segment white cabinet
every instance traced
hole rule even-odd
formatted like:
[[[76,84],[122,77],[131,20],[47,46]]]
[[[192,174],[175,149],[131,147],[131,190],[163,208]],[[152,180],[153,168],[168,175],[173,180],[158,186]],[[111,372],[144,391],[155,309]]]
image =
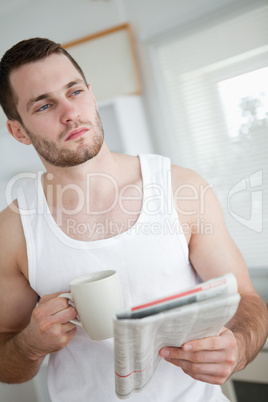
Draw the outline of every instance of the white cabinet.
[[[114,98],[112,101],[104,102],[99,104],[99,112],[104,126],[105,140],[110,149],[115,152],[120,152],[132,155],[136,155],[140,153],[151,153],[153,152],[145,115],[141,97],[138,95],[131,95]]]

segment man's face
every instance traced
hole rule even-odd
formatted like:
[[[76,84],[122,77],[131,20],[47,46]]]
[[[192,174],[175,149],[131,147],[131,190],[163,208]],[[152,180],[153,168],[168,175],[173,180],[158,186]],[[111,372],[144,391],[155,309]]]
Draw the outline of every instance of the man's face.
[[[81,75],[65,55],[53,54],[43,60],[24,65],[11,73],[11,84],[18,99],[17,108],[23,122],[22,130],[29,139],[39,154],[50,164],[63,167],[79,165],[97,155],[103,143],[103,129],[91,89],[87,87]]]

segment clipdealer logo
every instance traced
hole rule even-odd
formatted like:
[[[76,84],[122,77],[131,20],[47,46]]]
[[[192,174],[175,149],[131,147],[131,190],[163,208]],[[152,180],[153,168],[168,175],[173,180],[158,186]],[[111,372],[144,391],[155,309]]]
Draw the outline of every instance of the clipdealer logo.
[[[137,212],[129,208],[129,202],[142,196],[142,191],[140,187],[135,185],[132,186],[132,196],[129,196],[129,186],[120,189],[114,178],[107,174],[89,174],[87,178],[87,190],[85,195],[81,188],[75,184],[63,186],[57,184],[56,188],[49,184],[47,188],[47,195],[51,200],[55,196],[58,203],[63,207],[56,210],[57,220],[57,224],[61,226],[63,213],[67,216],[72,217],[85,207],[87,213],[93,216],[104,214],[112,210],[117,204],[122,212],[127,214],[136,216]],[[230,214],[234,219],[245,227],[256,232],[262,232],[263,226],[263,171],[260,170],[242,179],[231,187],[227,195],[227,207]],[[163,212],[166,207],[171,214],[171,205],[176,205],[181,215],[192,215],[197,212],[194,210],[182,209],[185,204],[188,200],[194,200],[198,203],[201,216],[205,211],[205,196],[207,191],[212,187],[211,185],[203,186],[199,188],[189,184],[185,184],[178,187],[174,194],[169,194],[166,187],[153,182],[145,188],[147,196],[143,200],[143,210],[150,216]],[[37,194],[38,204],[32,209],[20,209],[20,215],[45,214],[50,214],[49,209],[44,197],[41,179],[43,172],[31,173],[19,173],[11,178],[6,187],[6,201],[8,205],[12,203],[13,196],[17,186],[20,181],[26,179],[34,180],[38,177]],[[113,196],[108,204],[105,205],[105,209],[96,210],[91,206],[90,197],[90,191],[91,181],[96,175],[98,179],[108,180]],[[77,203],[70,209],[64,208],[62,201],[65,191],[71,191],[76,195]],[[207,233],[213,231],[211,226],[207,232],[207,225],[210,223],[200,219],[201,226],[200,230]],[[70,228],[74,229],[74,223],[70,220],[71,224]],[[19,212],[16,206],[13,206],[15,212]],[[167,199],[168,203],[163,203],[163,199]],[[47,180],[54,178],[48,175]],[[79,229],[82,229],[80,224]]]
[[[263,226],[263,192],[262,188],[263,184],[263,174],[262,169],[252,174],[248,177],[242,179],[233,186],[228,193],[228,210],[232,217],[238,222],[244,226],[258,233],[262,232]],[[249,192],[249,200],[247,199],[245,207],[250,212],[249,217],[244,216],[237,213],[232,206],[231,202],[236,196],[246,194],[246,192]]]

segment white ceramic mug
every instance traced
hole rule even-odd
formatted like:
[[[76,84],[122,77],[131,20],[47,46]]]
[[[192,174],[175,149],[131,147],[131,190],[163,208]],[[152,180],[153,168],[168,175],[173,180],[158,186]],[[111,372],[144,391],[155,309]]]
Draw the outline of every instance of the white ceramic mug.
[[[75,279],[70,284],[71,293],[63,293],[58,297],[65,297],[73,302],[78,313],[80,320],[76,319],[70,321],[86,330],[91,339],[96,340],[101,340],[113,337],[113,316],[116,311],[122,309],[123,305],[121,289],[118,275],[116,271],[112,270],[106,270],[104,271],[94,272]]]

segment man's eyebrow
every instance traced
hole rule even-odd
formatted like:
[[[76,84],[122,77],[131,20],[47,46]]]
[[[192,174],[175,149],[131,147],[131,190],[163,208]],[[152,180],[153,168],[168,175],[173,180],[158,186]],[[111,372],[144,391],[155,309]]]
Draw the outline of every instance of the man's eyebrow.
[[[46,94],[42,94],[34,98],[32,98],[28,101],[26,106],[27,110],[28,112],[29,110],[33,104],[45,99],[51,98],[52,96],[51,92]]]
[[[50,93],[46,93],[30,99],[27,103],[26,107],[28,112],[29,110],[33,104],[43,100],[46,99],[52,98],[54,94]],[[78,84],[84,84],[85,86],[85,83],[83,79],[78,79],[68,83],[64,88],[64,89],[68,89]]]
[[[84,80],[82,79],[78,79],[73,81],[72,81],[68,83],[65,87],[67,89],[71,88],[71,87],[76,85],[78,84],[82,84],[86,85]]]

